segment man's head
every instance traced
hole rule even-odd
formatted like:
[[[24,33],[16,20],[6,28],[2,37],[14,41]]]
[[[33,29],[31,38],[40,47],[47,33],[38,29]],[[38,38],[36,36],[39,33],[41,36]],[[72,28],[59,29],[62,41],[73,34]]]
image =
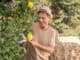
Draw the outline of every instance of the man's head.
[[[39,23],[42,28],[46,28],[44,27],[48,26],[48,24],[52,17],[51,9],[49,7],[43,6],[45,7],[40,8],[38,12],[38,17]]]

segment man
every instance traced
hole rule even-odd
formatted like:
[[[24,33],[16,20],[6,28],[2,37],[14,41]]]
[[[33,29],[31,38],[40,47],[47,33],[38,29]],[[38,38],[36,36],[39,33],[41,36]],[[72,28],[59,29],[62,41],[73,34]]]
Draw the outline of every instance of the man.
[[[52,14],[50,8],[49,8],[45,6],[41,8],[40,8],[38,12],[38,22],[33,24],[32,27],[32,29],[34,33],[34,37],[32,41],[30,42],[32,45],[34,49],[27,51],[28,52],[27,55],[27,60],[50,60],[49,59],[50,54],[54,52],[55,44],[55,42],[58,38],[58,33],[57,32],[53,27],[49,26],[49,22],[52,18]],[[34,50],[35,53],[33,53],[33,50]],[[31,54],[31,52],[32,52],[32,53]],[[28,56],[28,54],[29,54],[29,55]],[[37,56],[34,56],[35,55]],[[35,58],[36,58],[37,59],[35,59]]]

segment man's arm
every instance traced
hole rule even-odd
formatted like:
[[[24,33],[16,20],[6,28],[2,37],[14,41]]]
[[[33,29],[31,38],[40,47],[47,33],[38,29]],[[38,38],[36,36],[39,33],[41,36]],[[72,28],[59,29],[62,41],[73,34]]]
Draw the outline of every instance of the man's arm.
[[[33,41],[31,41],[31,42],[33,46],[42,50],[46,52],[51,53],[54,51],[54,47],[52,46],[46,46],[42,45],[37,42]]]
[[[54,51],[54,47],[52,46],[45,46],[38,43],[36,46],[38,48],[46,52],[51,53]]]
[[[54,44],[56,42],[52,41],[51,40],[51,44],[47,46],[45,46],[41,44],[40,44],[35,40],[37,39],[33,39],[31,42],[33,46],[42,50],[46,52],[51,53],[53,52],[55,47]],[[58,31],[55,35],[54,39],[57,40],[58,40],[58,35],[59,37]]]
[[[55,46],[54,43],[56,43],[56,41],[58,41],[59,40],[59,34],[57,30],[55,34],[55,37],[53,37],[54,38],[54,40],[52,39],[51,44],[47,46],[45,46],[40,44],[38,42],[37,45],[34,46],[49,53],[52,53],[54,51]],[[55,41],[54,40],[55,40]]]

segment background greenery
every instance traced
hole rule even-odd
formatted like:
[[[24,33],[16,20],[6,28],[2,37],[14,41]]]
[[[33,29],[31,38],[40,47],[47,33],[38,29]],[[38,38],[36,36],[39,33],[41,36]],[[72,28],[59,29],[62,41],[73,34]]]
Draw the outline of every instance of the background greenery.
[[[44,5],[46,5],[50,7],[51,7],[54,18],[53,18],[51,23],[49,24],[52,26],[56,28],[60,33],[60,35],[67,36],[80,36],[80,22],[79,24],[80,20],[80,0],[0,0],[0,59],[3,60],[19,60],[24,54],[24,52],[22,48],[18,43],[19,42],[17,41],[22,39],[22,33],[25,33],[25,35],[27,31],[31,31],[30,28],[31,24],[37,21],[37,17],[36,13],[39,8]],[[31,1],[33,3],[33,7],[31,8],[28,7],[28,3]]]

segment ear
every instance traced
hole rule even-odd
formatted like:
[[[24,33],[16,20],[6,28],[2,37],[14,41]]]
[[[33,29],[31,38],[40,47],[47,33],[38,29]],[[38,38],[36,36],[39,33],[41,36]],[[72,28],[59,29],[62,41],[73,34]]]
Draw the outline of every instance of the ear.
[[[51,20],[53,17],[52,13],[51,15],[48,15],[48,16]]]
[[[51,14],[50,18],[51,16],[51,20],[53,18],[53,14]]]

